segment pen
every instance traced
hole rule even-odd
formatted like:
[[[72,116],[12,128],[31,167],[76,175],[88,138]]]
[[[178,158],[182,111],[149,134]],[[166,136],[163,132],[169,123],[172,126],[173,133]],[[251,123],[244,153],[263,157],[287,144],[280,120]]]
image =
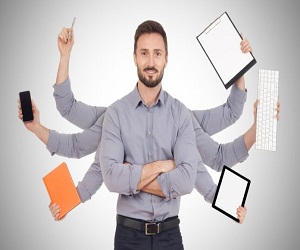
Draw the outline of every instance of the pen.
[[[71,34],[72,30],[73,32],[74,24],[75,26],[76,17],[74,17],[71,28],[71,32],[69,32],[68,37],[68,41],[69,41]]]

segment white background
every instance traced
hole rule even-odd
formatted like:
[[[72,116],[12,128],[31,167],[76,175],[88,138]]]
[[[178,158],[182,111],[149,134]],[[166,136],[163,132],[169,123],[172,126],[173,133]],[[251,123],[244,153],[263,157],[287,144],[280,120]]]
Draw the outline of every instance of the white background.
[[[133,89],[137,79],[133,58],[133,38],[136,27],[142,22],[148,19],[159,21],[167,31],[169,46],[169,62],[163,82],[163,88],[191,109],[206,109],[222,104],[230,93],[222,85],[201,48],[196,38],[209,23],[226,10],[239,30],[252,42],[257,63],[246,75],[248,96],[243,115],[235,125],[213,138],[221,142],[229,142],[245,132],[253,121],[252,108],[257,92],[258,68],[280,70],[280,80],[281,119],[278,125],[278,145],[277,152],[258,151],[253,147],[247,160],[233,168],[252,181],[247,200],[248,213],[244,224],[239,225],[214,209],[195,191],[182,199],[180,217],[185,249],[298,249],[300,244],[299,235],[299,140],[299,111],[295,111],[299,104],[299,2],[290,0],[275,4],[271,1],[200,1],[167,0],[163,1],[126,0],[94,1],[28,1],[2,0],[0,4],[0,45],[1,117],[0,220],[0,249],[112,249],[115,226],[115,206],[118,195],[109,193],[104,185],[91,200],[77,207],[61,222],[54,222],[48,208],[49,198],[42,180],[43,176],[63,161],[67,162],[75,183],[81,180],[93,160],[93,154],[77,161],[56,156],[52,157],[41,142],[27,130],[17,117],[17,100],[19,91],[30,90],[41,114],[41,121],[46,127],[67,133],[80,131],[61,117],[57,112],[52,94],[59,58],[56,41],[57,35],[63,26],[70,26],[76,15],[75,38],[70,68],[72,87],[77,99],[93,105],[107,106]],[[211,171],[216,184],[220,174]]]

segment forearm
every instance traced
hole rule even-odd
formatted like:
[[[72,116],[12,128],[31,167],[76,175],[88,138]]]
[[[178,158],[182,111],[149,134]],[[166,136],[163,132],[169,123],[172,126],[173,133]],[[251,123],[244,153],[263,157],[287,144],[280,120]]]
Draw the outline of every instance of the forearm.
[[[208,166],[217,171],[221,171],[224,165],[231,167],[240,162],[244,161],[248,156],[248,152],[244,142],[244,136],[240,136],[233,141],[225,144],[221,144],[213,140],[208,134],[204,132],[200,126],[195,130],[196,136],[196,141],[198,150],[202,158],[204,164]]]
[[[74,134],[63,134],[53,130],[50,130],[48,143],[47,144],[47,148],[52,155],[56,154],[62,156],[70,158],[75,158],[79,159],[96,151],[98,145],[100,140],[99,138],[89,136],[86,138],[91,138],[90,142],[85,138],[86,132]],[[93,136],[93,133],[89,134]]]
[[[141,189],[141,191],[152,194],[158,196],[165,198],[165,196],[161,189],[157,180],[158,179],[154,179],[153,181],[146,185]]]
[[[101,186],[103,182],[102,172],[101,171],[99,163],[97,159],[97,155],[96,155],[94,163],[92,164],[84,176],[84,178],[78,184],[76,188],[79,195],[81,199],[82,204],[83,203],[88,200],[94,195]]]
[[[138,190],[141,190],[147,185],[153,181],[157,178],[159,174],[168,172],[174,169],[175,167],[175,162],[172,160],[164,160],[162,161],[156,161],[151,163],[145,164],[143,166],[141,177],[141,178],[138,184]]]
[[[141,190],[150,183],[156,179],[158,175],[162,173],[162,171],[160,167],[158,162],[154,162],[147,164],[143,165],[141,176],[141,178],[137,186],[137,190]]]
[[[70,55],[67,55],[62,57],[61,56],[58,68],[57,76],[56,80],[56,84],[60,84],[62,83],[68,78],[69,74],[69,69]]]
[[[41,124],[37,124],[31,131],[32,132],[46,145],[47,145],[49,138],[50,130],[42,125]]]
[[[57,132],[53,130],[50,130],[49,139],[47,144],[47,148],[53,156],[55,154],[72,158],[80,158],[85,156],[96,151],[101,139],[102,128],[102,124],[103,120],[101,116],[97,121],[95,125],[89,129],[85,129],[82,133],[68,134],[62,134]]]
[[[256,140],[256,124],[254,123],[245,133],[243,137],[244,137],[244,141],[247,149],[249,151],[255,142]]]
[[[243,112],[244,104],[246,100],[247,96],[247,92],[245,90],[243,91],[234,84],[231,89],[230,94],[227,100],[224,104],[214,108],[207,110],[197,110],[193,111],[194,120],[193,121],[194,126],[198,123],[207,134],[211,135],[216,134],[229,126],[233,124],[239,119]]]
[[[242,77],[237,80],[235,84],[241,91],[245,91],[246,90],[245,83],[245,79],[243,75]]]
[[[202,195],[207,202],[212,203],[216,192],[217,186],[213,181],[212,177],[211,176],[207,171],[207,170],[203,164],[199,164],[198,167],[197,171],[197,175],[195,185],[196,190]]]

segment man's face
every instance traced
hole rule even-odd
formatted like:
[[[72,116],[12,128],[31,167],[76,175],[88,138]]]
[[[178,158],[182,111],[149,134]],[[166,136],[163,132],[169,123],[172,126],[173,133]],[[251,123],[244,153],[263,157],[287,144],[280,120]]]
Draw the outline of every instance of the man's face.
[[[137,42],[137,46],[136,51],[134,55],[134,60],[137,67],[138,76],[140,81],[141,82],[148,87],[152,88],[156,86],[161,83],[163,76],[164,72],[164,68],[166,67],[168,58],[166,54],[165,46],[164,41],[161,35],[156,33],[149,34],[144,34],[140,36]]]

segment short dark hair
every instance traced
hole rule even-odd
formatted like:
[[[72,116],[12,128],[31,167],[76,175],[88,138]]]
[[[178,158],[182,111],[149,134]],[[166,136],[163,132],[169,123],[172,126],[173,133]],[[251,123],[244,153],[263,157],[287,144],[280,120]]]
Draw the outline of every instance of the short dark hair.
[[[168,54],[168,49],[167,40],[167,36],[165,31],[161,24],[155,21],[149,20],[147,20],[139,25],[136,30],[134,38],[134,53],[136,53],[137,43],[138,40],[141,35],[146,34],[157,33],[161,35],[164,41],[166,53],[167,56]]]

